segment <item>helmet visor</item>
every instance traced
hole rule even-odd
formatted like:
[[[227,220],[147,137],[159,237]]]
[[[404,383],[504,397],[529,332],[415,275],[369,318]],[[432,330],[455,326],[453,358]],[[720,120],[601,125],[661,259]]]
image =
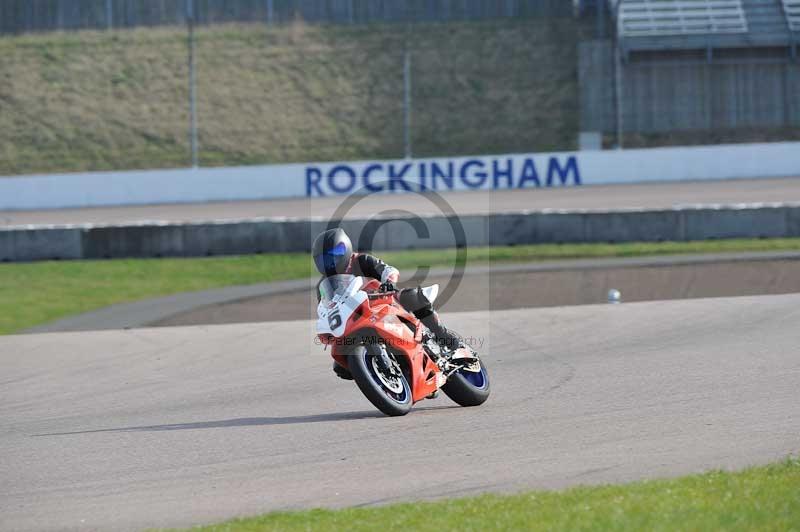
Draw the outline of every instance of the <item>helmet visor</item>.
[[[347,253],[347,248],[345,244],[341,242],[334,247],[314,257],[315,264],[319,272],[322,273],[332,274],[337,272],[337,265],[340,264]]]

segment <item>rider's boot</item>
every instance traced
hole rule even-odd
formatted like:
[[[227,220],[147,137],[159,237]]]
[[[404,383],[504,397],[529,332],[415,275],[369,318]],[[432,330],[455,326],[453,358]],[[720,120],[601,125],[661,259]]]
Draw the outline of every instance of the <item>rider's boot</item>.
[[[442,322],[437,312],[431,310],[431,313],[421,319],[422,323],[429,329],[445,354],[455,351],[461,345],[461,338],[455,333],[447,329]]]
[[[461,344],[461,338],[456,334],[448,330],[443,324],[437,313],[433,308],[432,302],[428,300],[421,288],[418,287],[414,289],[404,289],[398,295],[399,301],[404,308],[412,312],[430,331],[441,348],[444,355],[448,355],[458,349]]]

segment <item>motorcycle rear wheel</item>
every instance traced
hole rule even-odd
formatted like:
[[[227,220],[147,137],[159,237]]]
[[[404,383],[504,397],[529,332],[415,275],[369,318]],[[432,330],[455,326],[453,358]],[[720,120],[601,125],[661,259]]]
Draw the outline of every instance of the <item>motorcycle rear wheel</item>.
[[[399,376],[389,374],[381,369],[375,357],[380,357],[382,348],[378,345],[368,345],[355,347],[350,354],[348,361],[348,365],[354,380],[361,391],[376,408],[388,416],[402,416],[409,412],[413,404],[411,389],[405,376],[401,370]],[[393,355],[387,354],[392,360]]]

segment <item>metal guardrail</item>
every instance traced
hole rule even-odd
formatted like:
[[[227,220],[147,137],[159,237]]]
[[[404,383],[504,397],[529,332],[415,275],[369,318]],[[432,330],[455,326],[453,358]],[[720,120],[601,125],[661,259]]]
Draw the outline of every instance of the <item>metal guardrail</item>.
[[[588,211],[582,210],[509,212],[483,215],[465,215],[458,218],[463,227],[467,246],[490,246],[544,243],[676,241],[688,241],[731,238],[783,238],[800,236],[800,204],[780,204],[716,205],[653,210]],[[0,262],[29,261],[63,259],[92,259],[140,257],[196,257],[274,252],[308,252],[314,237],[327,227],[327,221],[318,219],[263,219],[225,220],[195,223],[158,223],[119,225],[24,226],[0,230]],[[448,215],[422,217],[430,231],[429,238],[419,239],[414,231],[397,231],[397,223],[408,223],[409,216],[380,216],[367,219],[346,219],[340,224],[349,234],[359,234],[368,223],[387,222],[376,229],[372,249],[377,251],[411,249],[434,249],[453,248],[455,243]]]
[[[618,7],[618,15],[617,19],[619,35],[623,37],[652,37],[672,35],[679,35],[727,33],[747,33],[748,27],[742,0],[620,0]],[[794,3],[794,0],[783,0],[787,2]]]

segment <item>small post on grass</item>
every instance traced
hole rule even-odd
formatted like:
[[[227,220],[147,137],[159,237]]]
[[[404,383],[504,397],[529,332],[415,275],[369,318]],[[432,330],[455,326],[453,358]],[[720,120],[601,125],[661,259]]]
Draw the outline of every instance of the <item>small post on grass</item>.
[[[616,289],[610,289],[608,293],[608,304],[620,304],[622,301],[622,295],[620,291]]]

